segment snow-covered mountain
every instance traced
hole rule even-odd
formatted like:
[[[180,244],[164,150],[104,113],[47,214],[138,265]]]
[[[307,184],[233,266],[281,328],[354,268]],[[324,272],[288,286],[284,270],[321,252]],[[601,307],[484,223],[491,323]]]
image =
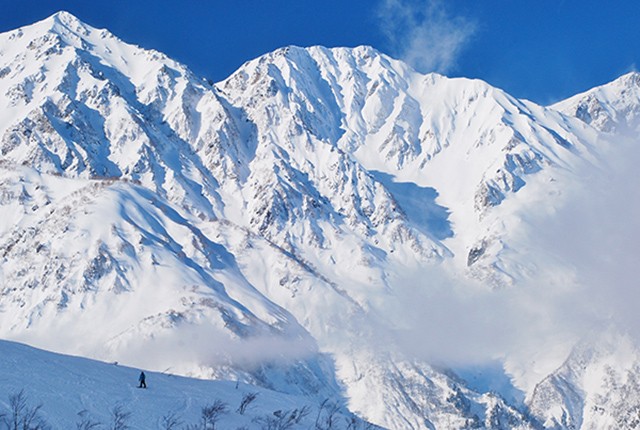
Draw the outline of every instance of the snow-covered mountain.
[[[525,215],[561,206],[567,189],[584,166],[597,165],[615,130],[631,130],[640,105],[635,74],[549,108],[515,98],[481,81],[420,74],[371,48],[284,48],[246,63],[225,81],[212,85],[160,53],[124,43],[105,30],[94,29],[63,11],[41,22],[0,35],[0,220],[0,336],[51,350],[191,376],[242,381],[315,400],[334,399],[375,424],[389,428],[534,428],[575,424],[586,397],[569,407],[556,392],[564,368],[537,379],[527,373],[527,404],[478,387],[422,354],[411,354],[395,333],[445,330],[441,327],[424,327],[420,314],[441,312],[431,297],[457,279],[462,290],[479,281],[483,292],[497,295],[539,281],[531,274],[548,261],[531,257],[529,244],[540,225]],[[562,425],[553,410],[572,416]],[[587,390],[571,379],[569,390]],[[410,311],[412,300],[428,308]]]

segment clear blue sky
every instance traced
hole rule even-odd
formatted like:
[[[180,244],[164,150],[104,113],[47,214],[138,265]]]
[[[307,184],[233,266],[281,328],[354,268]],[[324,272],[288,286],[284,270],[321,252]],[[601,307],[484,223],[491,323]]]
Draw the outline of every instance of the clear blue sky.
[[[614,79],[640,65],[640,0],[599,1],[589,0],[263,0],[155,0],[151,1],[119,0],[100,1],[78,0],[0,0],[0,32],[35,22],[59,10],[67,10],[92,26],[106,28],[127,42],[159,50],[188,65],[195,73],[217,81],[226,77],[245,61],[282,46],[295,45],[353,46],[367,44],[395,57],[409,58],[420,69],[434,68],[448,75],[480,78],[517,96],[543,103],[549,103]],[[426,62],[419,49],[443,49],[455,55]]]

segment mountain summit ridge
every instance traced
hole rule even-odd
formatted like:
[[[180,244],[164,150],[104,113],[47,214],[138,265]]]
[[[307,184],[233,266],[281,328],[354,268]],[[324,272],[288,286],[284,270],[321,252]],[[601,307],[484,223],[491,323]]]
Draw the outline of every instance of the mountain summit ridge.
[[[575,116],[599,130],[608,133],[617,133],[635,135],[640,125],[640,113],[637,106],[637,101],[640,96],[640,73],[634,71],[626,74],[609,83],[599,86],[555,104],[551,107],[570,115]]]

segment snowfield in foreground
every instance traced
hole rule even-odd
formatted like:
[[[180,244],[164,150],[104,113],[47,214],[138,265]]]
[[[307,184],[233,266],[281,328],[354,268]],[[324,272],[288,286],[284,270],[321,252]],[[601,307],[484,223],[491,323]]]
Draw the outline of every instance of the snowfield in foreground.
[[[335,429],[357,428],[375,428],[336,407],[335,403],[315,404],[304,397],[290,396],[250,385],[228,381],[208,381],[146,371],[148,389],[137,388],[140,370],[78,357],[59,355],[12,342],[0,341],[0,414],[11,411],[9,397],[23,391],[29,410],[41,405],[39,417],[54,429],[71,429],[83,421],[101,423],[104,428],[112,428],[114,410],[119,409],[122,415],[128,414],[127,425],[133,429],[165,429],[169,417],[183,423],[173,429],[178,429],[190,424],[202,425],[202,409],[219,403],[223,405],[216,427],[222,429],[256,428],[275,428],[289,420],[294,424],[291,428],[307,429],[319,424],[320,428],[327,428],[327,419],[333,420]],[[248,402],[242,414],[238,409],[249,394],[256,399]]]

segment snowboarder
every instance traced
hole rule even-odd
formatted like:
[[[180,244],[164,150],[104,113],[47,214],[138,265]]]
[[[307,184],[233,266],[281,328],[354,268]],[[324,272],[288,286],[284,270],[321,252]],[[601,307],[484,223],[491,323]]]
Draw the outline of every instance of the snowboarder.
[[[144,372],[142,370],[139,377],[139,384],[138,388],[147,388],[146,383],[146,377]]]

